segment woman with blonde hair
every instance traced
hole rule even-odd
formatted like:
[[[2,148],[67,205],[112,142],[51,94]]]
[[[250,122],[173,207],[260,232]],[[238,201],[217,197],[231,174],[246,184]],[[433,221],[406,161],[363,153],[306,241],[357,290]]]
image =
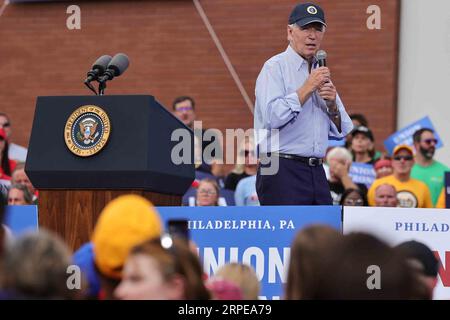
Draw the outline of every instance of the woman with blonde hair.
[[[227,189],[235,191],[238,183],[242,179],[251,176],[256,175],[257,171],[257,157],[255,152],[254,141],[251,136],[246,136],[241,144],[238,149],[237,158],[236,164],[232,172],[226,177],[225,184],[225,189]]]
[[[225,280],[238,285],[241,290],[243,300],[257,300],[259,295],[260,289],[260,283],[256,274],[256,273],[252,267],[246,264],[238,263],[228,263],[221,267],[214,275],[214,279]]]

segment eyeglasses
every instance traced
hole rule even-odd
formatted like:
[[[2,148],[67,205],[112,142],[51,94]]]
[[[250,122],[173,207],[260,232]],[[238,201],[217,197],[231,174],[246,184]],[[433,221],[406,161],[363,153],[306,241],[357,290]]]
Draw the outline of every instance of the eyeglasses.
[[[3,123],[5,124],[0,124],[0,127],[5,128],[10,126],[10,123],[8,122]]]
[[[364,204],[364,201],[361,199],[346,199],[345,201],[345,205],[356,206],[360,206]]]
[[[187,111],[191,111],[194,109],[191,107],[180,107],[176,108],[176,111],[180,112]]]
[[[200,194],[212,195],[216,195],[217,193],[216,191],[212,190],[199,189],[198,192]]]
[[[434,143],[435,145],[439,142],[438,141],[437,139],[433,139],[429,138],[431,139],[425,139],[421,141],[423,142],[429,145],[429,144]]]
[[[413,160],[413,156],[394,156],[393,159],[397,161],[401,161],[402,159],[406,161],[410,161]]]

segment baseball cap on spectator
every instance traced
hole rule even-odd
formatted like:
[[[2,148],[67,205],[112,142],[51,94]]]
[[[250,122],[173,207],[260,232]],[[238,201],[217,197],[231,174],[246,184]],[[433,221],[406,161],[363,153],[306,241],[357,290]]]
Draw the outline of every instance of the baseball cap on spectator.
[[[408,241],[400,244],[396,248],[406,255],[406,257],[411,259],[415,259],[419,261],[423,267],[423,272],[426,276],[435,277],[438,275],[439,263],[438,259],[435,257],[431,249],[423,243],[415,241]]]
[[[200,181],[196,179],[192,182],[191,187],[194,188],[198,188],[200,183]]]
[[[0,138],[3,138],[1,139],[6,140],[7,138],[5,130],[2,128],[0,128]]]
[[[324,12],[319,6],[312,3],[305,3],[296,5],[292,11],[288,21],[290,25],[295,23],[301,27],[314,22],[318,22],[325,26],[326,26]]]
[[[411,146],[404,144],[400,144],[402,145],[398,145],[394,148],[393,153],[394,157],[400,150],[406,150],[410,152],[412,156],[414,153],[412,147],[409,147]]]
[[[374,169],[376,170],[380,169],[384,167],[392,167],[392,163],[391,160],[387,159],[381,159],[377,161],[376,161],[374,165]]]
[[[117,198],[108,203],[101,213],[93,233],[92,239],[95,263],[102,274],[115,279],[121,279],[123,266],[130,250],[134,246],[152,238],[160,237],[162,232],[162,225],[160,217],[153,205],[146,199],[137,195],[125,195]]]
[[[351,133],[353,138],[356,134],[360,133],[364,135],[369,138],[372,142],[374,141],[374,137],[372,131],[368,128],[364,126],[356,126],[353,131]]]

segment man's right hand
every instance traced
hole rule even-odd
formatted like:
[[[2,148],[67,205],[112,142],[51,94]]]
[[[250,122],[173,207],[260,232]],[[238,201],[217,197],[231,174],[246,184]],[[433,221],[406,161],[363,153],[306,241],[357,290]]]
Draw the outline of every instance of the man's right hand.
[[[303,85],[303,86],[298,89],[297,92],[301,104],[305,103],[306,100],[310,97],[313,92],[321,87],[325,83],[330,80],[330,72],[329,68],[325,67],[319,67],[319,68],[312,70],[308,78]]]
[[[305,84],[306,84],[313,89],[311,90],[314,91],[318,89],[325,83],[329,81],[330,81],[331,76],[329,68],[325,67],[319,67],[319,68],[312,70],[312,71],[307,80]]]

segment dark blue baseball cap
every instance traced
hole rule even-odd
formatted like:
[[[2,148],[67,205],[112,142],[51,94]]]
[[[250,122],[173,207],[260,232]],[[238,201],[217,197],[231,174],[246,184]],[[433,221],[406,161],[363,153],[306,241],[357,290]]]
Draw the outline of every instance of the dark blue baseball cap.
[[[318,5],[311,3],[305,3],[303,4],[299,4],[293,9],[289,18],[289,24],[293,24],[295,23],[301,27],[314,22],[318,22],[325,26],[326,26],[324,12]]]

